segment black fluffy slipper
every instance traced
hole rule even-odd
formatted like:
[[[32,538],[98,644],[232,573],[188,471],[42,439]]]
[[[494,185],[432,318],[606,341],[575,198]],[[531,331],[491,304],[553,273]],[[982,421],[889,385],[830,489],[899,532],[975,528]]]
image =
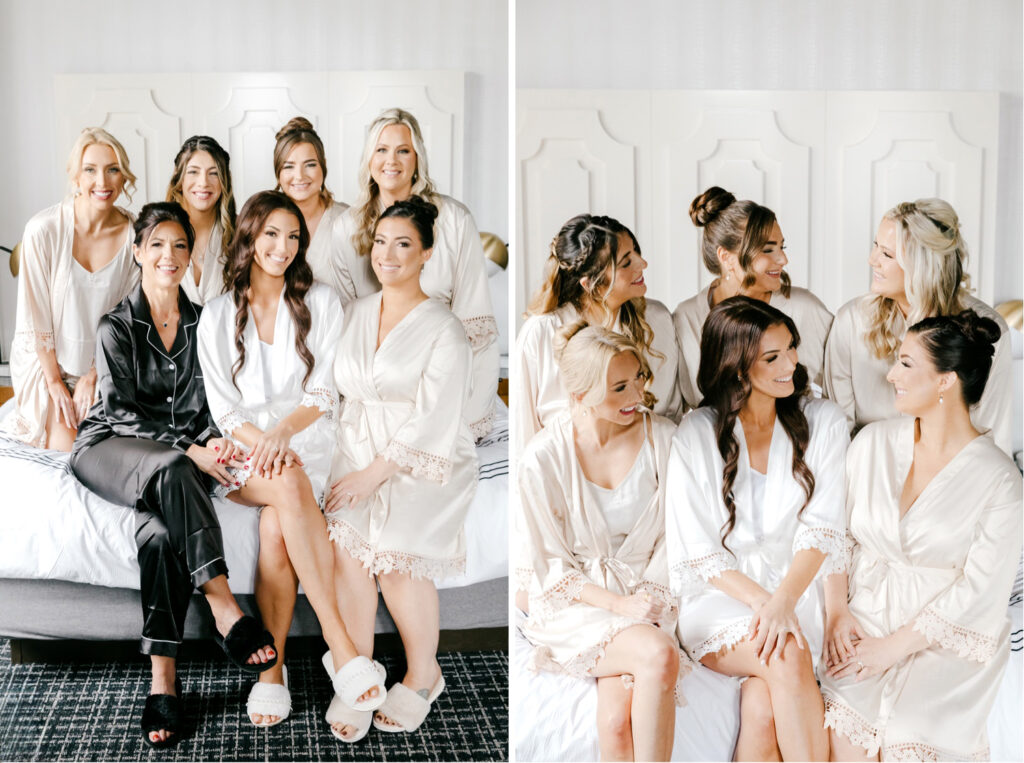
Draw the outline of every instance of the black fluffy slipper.
[[[176,744],[181,736],[182,721],[181,703],[182,687],[180,679],[176,678],[175,683],[176,696],[167,694],[152,694],[147,697],[141,719],[141,727],[145,743],[153,748],[164,748]],[[152,732],[162,729],[172,733],[164,740],[153,741],[150,736]]]
[[[273,667],[277,661],[277,656],[272,635],[264,629],[254,617],[244,614],[232,627],[227,635],[222,638],[219,634],[215,634],[214,638],[232,663],[245,672],[250,673],[261,673]],[[251,664],[247,662],[248,658],[260,648],[274,648],[275,656],[267,662]]]

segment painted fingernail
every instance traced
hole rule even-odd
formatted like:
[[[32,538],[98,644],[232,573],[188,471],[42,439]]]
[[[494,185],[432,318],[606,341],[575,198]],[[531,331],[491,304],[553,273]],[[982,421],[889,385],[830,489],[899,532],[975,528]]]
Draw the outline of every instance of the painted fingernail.
[[[233,484],[236,486],[240,486],[240,482],[237,481]]]
[[[219,451],[219,446],[214,446],[214,450],[217,451]]]
[[[252,458],[248,457],[247,456],[246,461],[250,461],[251,459]]]

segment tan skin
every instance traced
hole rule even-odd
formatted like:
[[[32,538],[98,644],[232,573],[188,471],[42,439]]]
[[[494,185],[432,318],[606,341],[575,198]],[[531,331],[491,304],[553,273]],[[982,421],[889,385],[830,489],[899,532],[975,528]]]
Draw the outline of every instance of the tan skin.
[[[324,174],[313,145],[305,141],[295,145],[286,157],[277,180],[283,192],[296,203],[303,215],[311,240],[315,233],[326,210],[320,195],[324,181]]]
[[[187,239],[181,225],[168,221],[154,226],[140,247],[133,245],[133,253],[142,270],[142,287],[162,344],[169,351],[176,338],[180,319],[178,307],[178,287],[185,274],[190,255]],[[223,485],[231,478],[227,467],[240,467],[243,463],[241,453],[231,441],[225,438],[213,438],[204,445],[191,444],[186,454],[199,468]],[[211,607],[218,632],[224,637],[243,614],[230,591],[225,575],[219,575],[203,585],[202,590]],[[175,674],[176,662],[174,658],[153,655],[151,659],[152,667],[151,694],[175,694]],[[250,655],[248,663],[255,664],[272,660],[276,652],[271,648],[264,648]],[[172,733],[166,730],[150,731],[151,742],[166,740]]]
[[[722,275],[712,286],[712,300],[714,305],[727,298],[738,295],[742,295],[768,302],[773,294],[782,287],[781,275],[788,259],[785,253],[785,241],[779,224],[776,222],[760,252],[753,259],[750,264],[750,271],[755,277],[754,283],[749,287],[744,287],[743,283],[746,276],[739,262],[738,255],[718,246],[717,254]]]
[[[74,201],[74,230],[72,254],[77,263],[90,272],[96,272],[110,263],[122,248],[131,221],[115,207],[115,202],[124,189],[125,179],[114,151],[107,144],[88,145],[83,151],[80,170],[74,179],[78,192]],[[72,394],[64,383],[55,350],[36,347],[36,351],[46,383],[50,404],[46,422],[46,448],[70,452],[80,422],[84,419],[94,400],[97,373],[94,367],[79,379]]]
[[[413,181],[417,168],[417,158],[410,129],[405,124],[391,124],[381,130],[370,159],[370,176],[378,185],[380,202],[383,210],[398,201],[408,200],[412,194]]]
[[[700,658],[703,665],[725,675],[758,678],[742,695],[747,707],[740,709],[743,717],[769,718],[759,729],[741,728],[735,756],[737,760],[826,760],[828,755],[828,738],[823,728],[824,705],[813,674],[812,661],[795,612],[795,605],[813,579],[825,556],[816,549],[798,550],[787,573],[776,591],[770,592],[739,570],[728,570],[712,580],[712,584],[730,596],[748,605],[754,611],[747,639],[726,650]],[[759,356],[747,373],[752,390],[739,415],[752,469],[766,473],[776,415],[775,402],[794,393],[792,375],[798,360],[792,337],[784,323],[769,328],[762,337]]]
[[[218,168],[214,159],[206,150],[196,150],[187,160],[180,190],[183,201],[183,207],[188,214],[195,233],[195,242],[193,250],[192,263],[194,282],[198,287],[202,274],[205,254],[209,245],[210,237],[219,217],[220,202],[223,188]]]
[[[902,489],[899,502],[900,520],[907,513],[930,482],[963,448],[980,435],[971,422],[968,408],[963,401],[960,382],[955,372],[938,373],[916,334],[911,332],[906,335],[894,364],[886,378],[896,389],[896,407],[901,413],[915,417],[914,449],[912,462]],[[854,676],[857,681],[880,674],[907,657],[929,646],[927,639],[908,622],[885,637],[868,637],[849,610],[847,598],[848,575],[831,575],[826,582],[826,638],[824,651],[829,675],[838,678]],[[859,761],[880,760],[880,752],[868,757],[865,750],[831,728],[832,760]]]
[[[253,473],[240,489],[227,495],[232,501],[249,506],[263,506],[260,519],[261,549],[257,572],[256,597],[266,627],[273,635],[282,657],[275,666],[260,674],[259,682],[283,684],[284,648],[295,602],[296,586],[300,581],[316,613],[337,670],[358,655],[338,612],[333,582],[331,550],[325,523],[298,455],[290,448],[290,438],[312,424],[323,413],[316,407],[300,406],[264,432],[249,421],[231,433],[249,451],[246,460],[253,465]],[[288,308],[281,304],[286,272],[298,253],[299,220],[285,209],[271,211],[254,245],[255,254],[251,268],[249,297],[251,314],[260,340],[273,344],[277,312]],[[267,544],[269,553],[279,555],[278,566],[268,574],[263,539],[267,536],[277,541]],[[253,714],[252,721],[259,725],[278,721],[278,716]],[[378,696],[382,686],[375,686],[357,698],[362,701]],[[293,554],[288,549],[301,549]]]
[[[904,317],[910,313],[910,306],[905,290],[905,274],[896,257],[899,245],[900,227],[895,221],[885,218],[880,223],[868,260],[872,270],[871,292],[894,300]]]

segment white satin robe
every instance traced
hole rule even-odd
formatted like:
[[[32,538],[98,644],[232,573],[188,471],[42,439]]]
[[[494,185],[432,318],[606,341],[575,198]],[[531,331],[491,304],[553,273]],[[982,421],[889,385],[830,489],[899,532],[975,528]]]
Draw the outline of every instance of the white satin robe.
[[[578,678],[589,677],[609,642],[623,630],[641,622],[577,600],[584,585],[590,583],[621,595],[643,592],[665,603],[666,609],[659,626],[672,635],[679,610],[668,586],[664,526],[665,472],[674,423],[656,415],[650,417],[651,431],[644,448],[653,446],[658,489],[645,502],[636,505],[636,521],[619,548],[614,550],[608,524],[600,508],[587,498],[586,478],[576,455],[573,424],[567,408],[554,414],[549,424],[528,445],[518,464],[518,478],[520,543],[530,599],[529,617],[521,629],[534,646],[531,663],[535,669],[566,673]],[[680,669],[676,687],[677,703],[682,704],[681,682],[693,665],[680,649]]]
[[[334,281],[335,261],[342,257],[342,249],[345,245],[347,233],[340,218],[349,205],[335,201],[325,210],[309,243],[306,254],[306,259],[312,270],[314,279],[338,289]],[[344,303],[349,301],[342,295]]]
[[[580,314],[574,306],[567,304],[550,313],[530,316],[519,331],[516,343],[513,379],[519,390],[510,415],[515,420],[513,453],[521,453],[531,438],[558,412],[569,408],[569,398],[559,374],[554,348],[558,332],[566,325],[579,320]],[[678,423],[685,409],[677,381],[678,354],[671,315],[665,306],[656,300],[647,299],[645,317],[653,332],[652,349],[664,357],[660,358],[648,354],[647,358],[653,373],[653,380],[650,389],[657,399],[653,411]],[[620,331],[617,321],[611,330]]]
[[[203,255],[203,264],[199,284],[196,284],[192,259],[187,267],[185,276],[181,285],[189,299],[195,304],[204,305],[224,293],[225,289],[224,278],[224,269],[227,255],[226,244],[223,240],[224,230],[218,220],[212,229],[206,251]]]
[[[435,222],[433,254],[424,266],[421,276],[421,287],[428,296],[443,302],[461,322],[473,352],[470,393],[466,409],[466,419],[475,438],[480,439],[492,430],[499,371],[498,331],[487,280],[486,261],[480,237],[471,213],[463,204],[448,196],[438,195],[438,216]],[[359,256],[351,240],[357,229],[355,208],[349,208],[339,218],[332,238],[338,252],[330,259],[334,269],[327,282],[337,290],[344,304],[379,291],[380,285],[374,273],[368,256]]]
[[[851,300],[838,310],[827,344],[825,367],[825,393],[843,408],[853,435],[867,423],[900,416],[895,407],[895,391],[885,377],[895,361],[895,355],[885,359],[877,358],[863,339],[868,327],[866,312],[873,295],[868,294]],[[998,312],[974,297],[965,296],[965,307],[993,320],[1000,326],[1001,336],[996,344],[989,378],[981,399],[971,410],[972,423],[980,430],[988,432],[998,446],[1012,456],[1013,400],[1012,350],[1007,324]],[[898,332],[901,339],[907,328],[900,317]]]
[[[988,759],[987,718],[999,689],[1009,652],[1008,600],[1021,553],[1021,476],[1012,461],[986,436],[972,440],[932,479],[901,520],[898,505],[913,458],[915,420],[907,416],[866,425],[851,445],[847,462],[849,530],[853,543],[849,576],[849,607],[868,636],[883,637],[911,622],[932,644],[896,664],[881,674],[858,681],[820,676],[826,707],[825,723],[873,754],[881,748],[882,760],[957,760]]]
[[[300,406],[319,408],[324,414],[292,438],[290,446],[302,460],[317,500],[322,501],[330,470],[334,447],[333,417],[339,400],[331,372],[342,328],[342,308],[334,291],[323,284],[313,283],[304,300],[311,314],[311,326],[305,342],[314,358],[314,367],[308,382],[303,386],[306,367],[295,348],[296,327],[286,302],[279,303],[275,321],[269,386],[266,381],[258,334],[251,312],[243,334],[246,358],[236,377],[237,387],[232,382],[232,369],[238,357],[234,342],[236,306],[230,292],[211,301],[203,308],[198,329],[198,351],[209,408],[222,434],[241,444],[233,435],[234,430],[248,421],[264,432]],[[235,477],[244,483],[250,473],[240,468]],[[232,484],[228,489],[216,488],[221,495],[236,489]]]
[[[396,571],[417,577],[436,579],[464,573],[466,557],[464,523],[477,486],[478,463],[473,437],[465,420],[472,352],[460,321],[440,300],[428,299],[414,307],[376,346],[380,320],[381,296],[379,292],[350,303],[334,367],[334,378],[343,397],[331,478],[332,483],[348,473],[366,468],[379,454],[402,468],[364,501],[328,515],[329,535],[374,574]]]
[[[797,516],[807,497],[792,473],[793,446],[778,418],[774,427],[768,459],[764,506],[752,503],[751,469],[741,421],[737,420],[733,431],[739,443],[738,468],[733,490],[736,513],[735,527],[722,546],[721,531],[729,516],[721,495],[723,464],[714,433],[715,414],[711,408],[699,408],[686,415],[674,435],[668,469],[666,524],[668,560],[673,589],[680,597],[679,639],[694,660],[732,646],[746,636],[753,613],[750,607],[715,587],[711,581],[727,569],[736,569],[773,593],[786,575],[796,551],[813,548],[826,554],[826,559],[796,605],[796,613],[815,660],[820,656],[824,630],[824,599],[822,581],[828,574],[845,569],[845,486],[843,472],[849,437],[841,410],[828,400],[810,399],[803,408],[811,432],[804,459],[815,478],[815,490],[802,515]]]
[[[72,391],[79,377],[89,371],[93,364],[96,331],[100,318],[115,306],[134,288],[141,275],[132,255],[133,228],[129,223],[123,244],[109,263],[102,268],[103,276],[112,286],[103,299],[85,299],[74,303],[86,310],[70,315],[65,309],[70,302],[68,292],[73,287],[72,269],[83,267],[73,259],[74,227],[74,197],[35,214],[26,225],[21,244],[21,260],[14,337],[9,360],[16,407],[3,422],[3,429],[9,434],[35,447],[42,447],[45,440],[45,425],[51,402],[36,349],[58,349],[57,360],[63,379]],[[134,219],[126,210],[117,208],[130,222]],[[68,347],[70,355],[60,353],[61,345]],[[60,342],[59,333],[68,341]]]
[[[801,337],[801,343],[798,349],[799,361],[807,369],[809,381],[818,388],[819,396],[823,385],[823,376],[825,345],[833,319],[832,314],[818,298],[808,290],[793,286],[788,299],[779,292],[772,293],[768,304],[792,318]],[[679,385],[686,404],[689,408],[696,408],[703,398],[697,386],[697,378],[699,369],[701,337],[704,323],[711,309],[708,299],[710,285],[678,305],[672,315],[673,323],[679,350]]]

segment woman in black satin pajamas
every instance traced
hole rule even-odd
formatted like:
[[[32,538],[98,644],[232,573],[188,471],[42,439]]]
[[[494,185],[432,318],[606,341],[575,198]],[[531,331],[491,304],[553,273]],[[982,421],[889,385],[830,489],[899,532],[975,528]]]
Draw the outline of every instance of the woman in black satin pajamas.
[[[211,606],[221,646],[236,665],[250,672],[261,672],[277,662],[272,638],[253,618],[242,613],[228,587],[221,532],[209,494],[213,479],[225,485],[231,479],[227,468],[241,466],[244,458],[230,440],[221,437],[209,413],[196,348],[196,334],[201,308],[192,303],[181,288],[195,238],[186,213],[174,202],[146,204],[135,223],[134,255],[142,270],[141,283],[100,321],[97,333],[97,400],[79,428],[71,458],[73,472],[86,487],[112,503],[134,507],[143,612],[141,651],[151,656],[153,680],[142,718],[144,741],[160,748],[178,741],[181,685],[175,678],[175,659],[182,637],[188,604],[194,589],[200,589]]]

